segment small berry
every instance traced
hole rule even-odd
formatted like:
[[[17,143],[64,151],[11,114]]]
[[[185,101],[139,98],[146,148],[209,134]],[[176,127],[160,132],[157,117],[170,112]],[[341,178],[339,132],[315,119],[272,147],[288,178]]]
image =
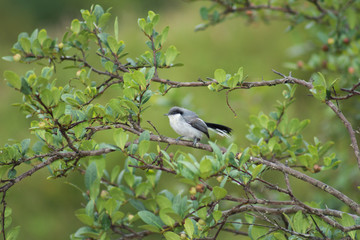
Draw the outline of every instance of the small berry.
[[[316,173],[321,171],[322,167],[317,164],[315,164],[313,168],[314,172]]]
[[[253,16],[253,11],[252,10],[248,10],[244,13],[246,13],[246,15],[250,17]]]
[[[204,220],[203,219],[199,219],[198,222],[198,224],[203,225],[205,225],[206,224]]]
[[[348,70],[349,75],[350,74],[354,74],[355,70],[354,67],[349,67]]]
[[[323,45],[322,48],[323,51],[326,52],[329,50],[329,46],[327,45]]]
[[[61,49],[65,46],[64,45],[61,41],[58,45],[58,48]]]
[[[191,187],[189,191],[189,192],[191,195],[195,195],[197,191],[195,187]]]
[[[100,194],[101,198],[105,199],[106,198],[109,196],[109,192],[105,190],[102,190]]]
[[[130,214],[128,216],[128,220],[131,221],[134,217],[134,215]]]
[[[335,43],[335,40],[332,38],[328,38],[327,42],[330,46],[331,45]]]
[[[323,63],[321,64],[322,68],[325,68],[326,70],[328,62],[325,60],[321,62]]]
[[[82,71],[80,70],[79,69],[76,73],[76,77],[78,77],[79,78],[81,74]]]
[[[219,176],[215,179],[219,182],[223,182],[221,181],[225,178],[223,176]]]
[[[202,184],[197,184],[196,187],[196,192],[198,192],[203,193],[205,189],[205,186]]]
[[[346,37],[346,38],[343,39],[343,43],[347,45],[350,43],[350,39]]]
[[[304,62],[300,60],[297,62],[298,69],[299,67],[300,69],[303,68],[304,64]]]
[[[13,56],[13,60],[16,62],[19,62],[21,59],[21,55],[18,53]]]

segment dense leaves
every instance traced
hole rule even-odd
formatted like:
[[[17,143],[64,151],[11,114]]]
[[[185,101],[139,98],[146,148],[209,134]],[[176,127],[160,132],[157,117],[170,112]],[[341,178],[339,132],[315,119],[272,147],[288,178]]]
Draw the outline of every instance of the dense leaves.
[[[331,100],[333,83],[329,84],[322,73],[314,73],[312,82],[287,77],[269,82],[245,82],[244,70],[241,66],[236,73],[230,74],[222,69],[216,69],[210,81],[193,83],[189,86],[202,86],[214,91],[245,89],[255,87],[285,84],[283,94],[274,110],[250,117],[247,137],[249,146],[239,147],[235,142],[226,147],[221,147],[215,142],[201,143],[195,146],[190,141],[180,141],[159,135],[155,127],[153,132],[143,129],[143,113],[149,106],[149,101],[153,95],[164,95],[173,87],[182,87],[182,83],[159,78],[160,69],[180,66],[176,61],[179,52],[175,46],[166,44],[169,26],[158,32],[156,28],[161,16],[150,10],[147,17],[138,19],[138,26],[143,33],[148,50],[134,59],[125,58],[125,42],[119,39],[117,17],[115,21],[113,34],[105,30],[112,18],[109,11],[104,11],[101,6],[95,5],[89,10],[81,10],[82,19],[74,19],[61,41],[49,37],[44,29],[30,34],[21,33],[12,50],[15,56],[3,58],[12,61],[30,63],[40,62],[47,65],[39,72],[30,69],[23,77],[8,70],[3,74],[9,86],[23,95],[23,101],[17,105],[32,120],[30,130],[37,140],[31,143],[29,139],[1,148],[0,161],[1,190],[4,200],[6,191],[16,183],[44,167],[48,167],[51,178],[66,177],[70,171],[78,171],[84,175],[84,186],[78,186],[84,198],[83,207],[76,211],[75,215],[84,226],[71,235],[70,239],[139,239],[149,235],[167,239],[216,239],[222,230],[248,236],[252,239],[338,238],[348,236],[354,239],[359,236],[359,204],[335,189],[307,175],[336,168],[340,163],[335,154],[329,151],[334,142],[321,143],[316,137],[309,141],[302,135],[310,120],[293,118],[286,113],[295,99],[296,84],[305,86],[314,97],[314,101],[326,102]],[[310,184],[340,200],[342,205],[337,209],[329,209],[325,200],[320,203],[301,202],[292,192],[289,175]],[[202,18],[208,25],[218,23],[227,18],[227,12],[221,13],[217,9],[241,9],[256,10],[255,6],[231,1],[216,1],[214,7],[200,9]],[[324,17],[312,13],[320,10],[300,8],[297,14],[292,14],[292,8],[299,5],[295,4],[280,12],[280,15],[292,15],[294,21],[299,21],[300,16],[312,22]],[[73,74],[72,79],[63,84],[56,81],[56,68],[64,67]],[[195,155],[185,150],[168,153],[169,146],[175,144],[207,150]],[[11,211],[3,201],[3,231],[11,224]],[[113,167],[106,163],[106,155],[113,151],[122,162]],[[96,137],[96,132],[108,131],[114,142],[100,142]],[[188,191],[184,192],[171,191],[169,186],[182,181]],[[165,173],[173,182],[165,189],[159,187]],[[20,228],[16,227],[7,232],[7,239],[15,239]],[[109,89],[117,90],[116,96],[107,96],[108,100],[99,100]],[[90,63],[87,57],[90,52],[96,52],[98,64]],[[350,11],[348,23],[353,30],[356,16]],[[30,164],[31,169],[19,174],[21,164]],[[259,11],[259,15],[271,16],[272,12]],[[284,181],[283,185],[278,183],[279,172]],[[276,5],[262,8],[271,10]],[[279,215],[281,220],[275,219],[273,215]]]

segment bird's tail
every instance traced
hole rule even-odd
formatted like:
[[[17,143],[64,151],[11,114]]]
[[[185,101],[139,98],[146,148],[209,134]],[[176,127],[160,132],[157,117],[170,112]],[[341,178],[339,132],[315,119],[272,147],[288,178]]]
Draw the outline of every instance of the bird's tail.
[[[218,124],[212,123],[208,123],[206,122],[207,127],[212,130],[213,130],[218,134],[222,136],[230,137],[229,133],[230,134],[232,130],[232,129],[226,126]]]

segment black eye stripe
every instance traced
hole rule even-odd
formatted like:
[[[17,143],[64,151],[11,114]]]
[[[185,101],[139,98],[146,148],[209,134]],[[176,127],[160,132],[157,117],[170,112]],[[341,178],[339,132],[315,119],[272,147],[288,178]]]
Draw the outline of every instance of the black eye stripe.
[[[183,111],[179,109],[175,109],[173,110],[168,114],[172,115],[179,114],[183,114]]]

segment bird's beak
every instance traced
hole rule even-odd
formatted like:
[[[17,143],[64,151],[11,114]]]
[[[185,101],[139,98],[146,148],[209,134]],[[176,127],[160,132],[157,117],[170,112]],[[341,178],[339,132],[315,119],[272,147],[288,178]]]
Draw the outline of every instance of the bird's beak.
[[[164,114],[164,116],[168,116],[168,114]]]

